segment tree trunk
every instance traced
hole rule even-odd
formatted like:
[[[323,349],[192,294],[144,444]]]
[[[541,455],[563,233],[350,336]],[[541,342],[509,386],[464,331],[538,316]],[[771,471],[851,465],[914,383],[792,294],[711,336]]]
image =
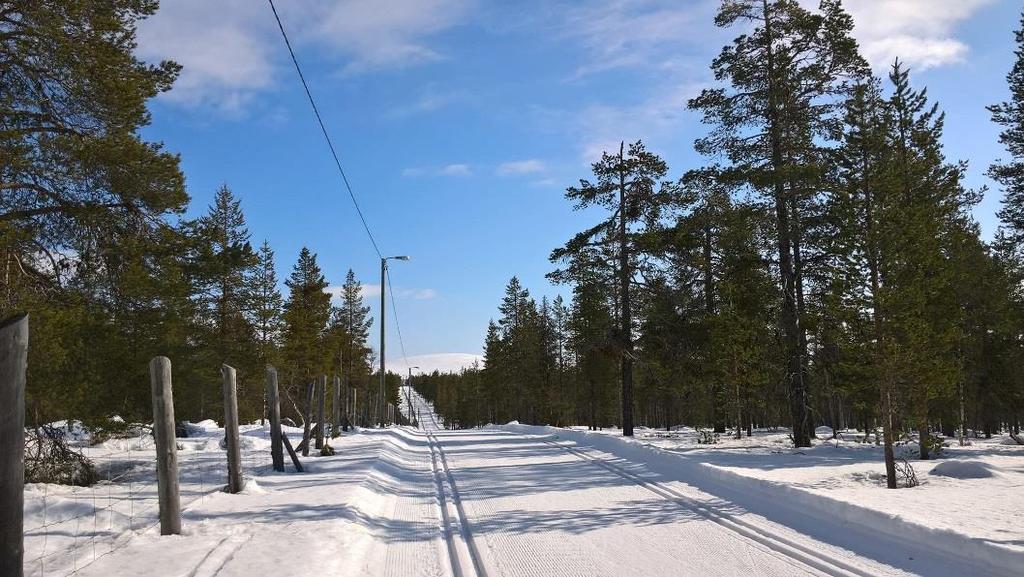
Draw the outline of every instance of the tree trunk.
[[[621,361],[622,408],[622,424],[623,436],[633,436],[633,357],[630,286],[629,244],[627,234],[626,195],[624,149],[624,142],[620,142],[619,169],[619,266],[621,301],[620,319]]]
[[[788,195],[782,175],[784,168],[778,88],[775,84],[775,56],[773,46],[773,24],[767,0],[763,0],[765,19],[765,31],[769,45],[766,53],[769,82],[768,95],[769,99],[767,117],[770,144],[773,187],[773,198],[776,217],[777,246],[783,298],[780,319],[782,329],[787,371],[789,404],[794,444],[798,447],[810,447],[810,436],[808,424],[807,394],[803,368],[803,352],[800,347],[801,342],[799,320],[796,299],[796,278],[793,261],[792,231],[787,203]]]

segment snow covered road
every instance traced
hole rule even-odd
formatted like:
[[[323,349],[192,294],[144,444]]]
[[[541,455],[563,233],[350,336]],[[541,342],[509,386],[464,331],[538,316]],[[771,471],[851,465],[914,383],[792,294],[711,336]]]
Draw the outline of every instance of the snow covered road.
[[[363,431],[334,440],[337,456],[305,459],[308,473],[262,474],[240,495],[215,493],[191,504],[185,512],[182,536],[160,537],[153,528],[122,534],[114,551],[76,569],[80,576],[250,577],[254,575],[333,575],[379,577],[702,576],[786,576],[995,575],[999,573],[963,563],[954,552],[939,552],[864,531],[843,520],[808,517],[760,497],[738,494],[698,474],[680,458],[632,448],[614,438],[596,446],[553,429],[510,426],[464,431],[444,431],[423,399],[412,395],[412,406],[419,411],[422,429],[402,428]],[[25,567],[31,575],[66,575],[56,568]]]

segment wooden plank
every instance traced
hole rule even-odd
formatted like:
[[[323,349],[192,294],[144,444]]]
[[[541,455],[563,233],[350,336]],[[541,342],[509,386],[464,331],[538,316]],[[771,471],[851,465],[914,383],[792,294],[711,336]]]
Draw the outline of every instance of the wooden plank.
[[[281,437],[284,445],[288,452],[297,472],[304,472],[303,468],[296,452],[293,448],[286,434],[283,431]]]

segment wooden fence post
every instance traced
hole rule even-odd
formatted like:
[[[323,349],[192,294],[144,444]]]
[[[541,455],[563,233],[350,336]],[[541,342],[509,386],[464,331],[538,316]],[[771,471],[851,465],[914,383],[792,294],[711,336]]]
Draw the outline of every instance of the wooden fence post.
[[[321,375],[318,382],[317,393],[317,420],[318,426],[315,443],[315,448],[319,450],[323,449],[324,443],[326,423],[325,422],[325,411],[326,383],[327,379],[326,375]]]
[[[153,358],[150,363],[151,390],[153,409],[157,467],[160,527],[162,535],[176,535],[181,533],[181,521],[178,472],[172,385],[172,369],[171,362],[167,357],[159,356]]]
[[[281,432],[281,425],[277,371],[273,366],[268,365],[266,369],[266,396],[271,429],[271,452],[273,471],[284,472],[283,447]]]
[[[227,493],[237,493],[242,490],[243,482],[239,441],[239,429],[236,386],[236,372],[234,368],[224,363],[222,367],[225,420],[224,427],[228,469],[228,480],[226,488]]]
[[[340,379],[336,374],[333,379],[332,398],[332,413],[333,417],[332,430],[332,438],[338,437],[341,429],[341,384]]]
[[[23,514],[24,498],[24,451],[25,431],[24,427],[26,370],[29,333],[28,316],[23,314],[6,319],[0,326],[0,575],[19,577],[23,576],[24,540],[23,534],[24,522]]]
[[[304,425],[302,454],[305,458],[309,453],[310,430],[313,411],[314,389],[314,383],[310,382],[307,386],[306,403],[304,418]]]

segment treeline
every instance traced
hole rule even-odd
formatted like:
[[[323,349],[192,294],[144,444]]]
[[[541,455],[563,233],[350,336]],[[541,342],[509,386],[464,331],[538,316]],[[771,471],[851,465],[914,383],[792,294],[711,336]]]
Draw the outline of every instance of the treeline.
[[[710,65],[718,86],[704,90],[687,104],[708,128],[694,146],[710,163],[671,180],[666,162],[637,142],[606,153],[593,166],[593,176],[568,189],[565,197],[578,208],[603,208],[606,216],[553,252],[551,280],[572,288],[572,303],[531,299],[515,278],[508,285],[498,320],[488,327],[484,367],[444,381],[433,397],[446,420],[459,426],[515,419],[532,423],[616,425],[631,435],[634,422],[661,427],[686,424],[739,433],[754,426],[789,426],[796,446],[808,446],[817,425],[882,429],[887,446],[905,432],[921,434],[921,457],[928,457],[934,433],[1019,431],[1024,404],[1022,329],[1024,253],[1024,33],[1018,31],[1016,62],[1008,78],[1013,99],[990,108],[1011,158],[988,171],[1005,191],[995,240],[983,241],[971,211],[984,193],[964,186],[965,162],[947,159],[942,149],[944,114],[898,60],[884,79],[874,77],[852,36],[853,22],[838,0],[823,0],[815,11],[794,0],[724,0],[714,24],[743,31]]]
[[[138,135],[150,119],[146,102],[172,86],[181,68],[173,62],[148,65],[133,56],[137,21],[156,12],[156,1],[45,2],[0,1],[0,269],[0,318],[26,310],[31,316],[27,401],[28,423],[70,418],[99,423],[114,415],[145,422],[151,418],[148,363],[154,355],[167,355],[173,362],[176,415],[185,419],[222,418],[220,364],[227,363],[238,369],[240,414],[248,422],[263,414],[264,364],[275,364],[284,390],[282,411],[297,418],[305,398],[299,391],[319,374],[340,374],[357,391],[358,413],[367,418],[377,390],[367,338],[371,321],[357,278],[349,270],[338,306],[333,306],[316,254],[303,247],[281,294],[270,244],[253,247],[239,199],[225,185],[218,190],[206,214],[193,220],[182,216],[189,202],[177,156]],[[390,401],[397,400],[397,376],[390,379]]]

